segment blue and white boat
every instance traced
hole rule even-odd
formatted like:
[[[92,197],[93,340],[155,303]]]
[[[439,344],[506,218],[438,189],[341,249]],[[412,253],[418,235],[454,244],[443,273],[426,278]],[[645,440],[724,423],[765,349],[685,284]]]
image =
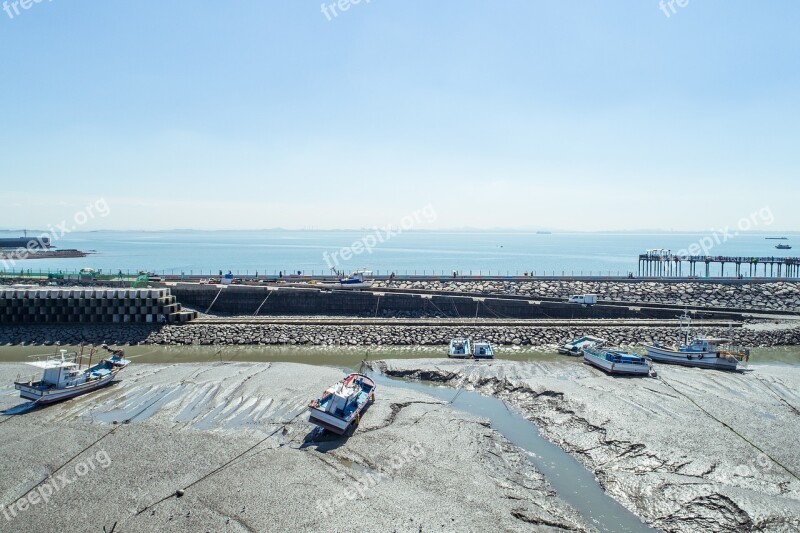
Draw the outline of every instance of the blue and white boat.
[[[611,374],[646,376],[650,374],[651,366],[648,360],[642,356],[617,349],[609,349],[598,347],[588,347],[583,349],[584,363],[589,364]]]
[[[592,347],[599,347],[606,343],[605,339],[598,338],[590,336],[582,336],[570,342],[566,343],[558,348],[558,352],[561,354],[573,356],[577,357],[583,355],[584,349]]]
[[[456,337],[452,339],[449,344],[448,355],[449,358],[468,358],[472,356],[471,342],[469,338]]]
[[[479,341],[474,343],[473,352],[473,357],[476,359],[494,359],[494,351],[493,347],[491,343],[487,341]]]
[[[361,415],[374,400],[375,382],[370,378],[362,374],[354,373],[349,375],[326,390],[321,398],[311,402],[308,408],[310,412],[310,423],[340,435],[344,434],[352,424],[358,425]]]
[[[317,282],[315,286],[328,289],[345,290],[357,290],[371,288],[375,280],[368,280],[365,278],[373,273],[367,270],[354,271],[351,275],[332,282],[328,281]]]
[[[732,339],[700,336],[693,336],[691,332],[691,317],[686,313],[679,318],[680,344],[676,346],[664,346],[657,342],[644,346],[649,358],[656,362],[702,368],[736,371],[740,363],[748,361],[750,353],[748,348],[734,346]]]
[[[122,350],[112,350],[103,345],[105,349],[111,353],[111,357],[104,359],[93,365],[91,361],[94,354],[94,347],[90,352],[86,368],[82,368],[84,354],[61,349],[58,354],[36,357],[40,360],[28,364],[44,371],[41,378],[18,379],[14,384],[23,399],[33,400],[35,404],[48,404],[76,397],[109,385],[121,371],[127,367],[130,361],[125,359]]]

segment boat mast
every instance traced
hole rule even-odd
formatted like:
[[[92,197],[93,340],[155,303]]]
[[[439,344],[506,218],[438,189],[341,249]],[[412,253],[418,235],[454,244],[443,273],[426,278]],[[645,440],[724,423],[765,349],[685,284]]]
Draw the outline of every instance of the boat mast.
[[[691,318],[686,310],[683,315],[679,318],[679,340],[682,335],[685,347],[689,345],[690,332],[691,322]]]

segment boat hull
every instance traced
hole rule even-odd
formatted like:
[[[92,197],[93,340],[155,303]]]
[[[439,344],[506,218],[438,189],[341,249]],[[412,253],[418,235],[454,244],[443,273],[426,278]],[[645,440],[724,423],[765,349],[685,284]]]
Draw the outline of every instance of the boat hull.
[[[353,374],[347,377],[360,376],[369,381],[368,384],[371,388],[367,394],[365,401],[345,417],[336,416],[326,411],[322,405],[322,400],[315,400],[308,408],[310,415],[309,422],[333,433],[338,435],[342,435],[346,433],[350,427],[359,422],[361,416],[368,408],[374,400],[375,396],[375,388],[374,381],[365,376],[358,374]]]
[[[30,386],[25,383],[15,383],[15,388],[20,391],[21,398],[31,400],[40,405],[54,403],[62,401],[86,394],[107,386],[112,383],[116,376],[117,372],[113,372],[108,375],[93,381],[65,389],[43,389]]]
[[[309,408],[310,414],[309,422],[323,428],[336,434],[342,435],[346,432],[355,419],[355,417],[347,420],[336,417],[318,409],[314,408]]]
[[[584,348],[594,348],[602,345],[606,342],[604,339],[587,336],[584,336],[567,343],[557,348],[558,353],[564,355],[575,357],[579,357],[584,355]]]
[[[315,284],[315,286],[321,288],[325,289],[338,290],[357,290],[368,289],[372,287],[373,283],[372,280],[368,282],[348,283],[338,283],[320,282]]]
[[[470,339],[453,339],[448,347],[448,358],[467,359],[472,357],[473,346]],[[456,344],[460,341],[460,345]]]
[[[647,345],[645,349],[649,358],[655,362],[668,364],[672,364],[691,367],[732,371],[738,370],[738,361],[719,357],[714,352],[706,352],[688,353]]]
[[[608,373],[618,375],[630,375],[645,376],[649,375],[650,369],[649,365],[624,363],[620,362],[613,362],[603,358],[595,356],[585,351],[584,356],[584,363],[595,367]]]

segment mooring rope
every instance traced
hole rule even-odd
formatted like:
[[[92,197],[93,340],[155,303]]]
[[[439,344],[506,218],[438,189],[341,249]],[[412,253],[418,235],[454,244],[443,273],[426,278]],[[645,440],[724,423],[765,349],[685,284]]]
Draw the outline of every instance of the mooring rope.
[[[800,481],[800,478],[791,470],[772,456],[766,451],[745,437],[728,424],[719,419],[701,406],[690,397],[678,390],[661,376],[658,379],[678,394],[686,399],[711,418],[716,421],[735,434],[747,443],[767,457],[793,477],[795,480]]]
[[[267,301],[271,296],[274,291],[270,289],[269,288],[267,297],[264,299],[257,309],[253,315],[254,316],[258,316],[259,313],[262,308],[266,303]]]
[[[236,461],[268,440],[295,420],[305,413],[305,407],[300,412],[290,419],[284,422],[275,422],[281,426],[242,452],[238,454],[220,466],[214,469],[183,488],[176,491],[149,505],[135,513],[134,517],[140,515],[148,510],[173,497],[181,497],[185,491],[217,473],[229,466]]]
[[[207,309],[205,313],[206,314],[208,314],[220,295],[223,290],[221,288]]]

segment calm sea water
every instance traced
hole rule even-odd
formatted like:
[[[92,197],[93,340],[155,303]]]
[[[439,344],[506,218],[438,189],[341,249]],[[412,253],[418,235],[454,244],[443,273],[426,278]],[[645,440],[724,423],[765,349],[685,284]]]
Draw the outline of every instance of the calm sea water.
[[[457,269],[462,273],[502,275],[522,273],[582,275],[624,275],[631,271],[636,272],[638,255],[651,247],[678,251],[698,242],[707,235],[684,233],[640,234],[563,233],[412,232],[402,233],[344,260],[340,251],[358,241],[370,243],[378,240],[371,231],[306,231],[266,230],[201,232],[186,231],[144,232],[114,232],[108,231],[73,233],[54,243],[59,248],[72,248],[96,252],[85,258],[18,261],[14,269],[51,270],[77,270],[88,266],[106,272],[147,270],[160,273],[197,274],[230,270],[240,274],[252,273],[271,274],[281,271],[302,271],[306,273],[328,273],[330,265],[345,271],[366,268],[380,273],[415,274],[447,273]],[[800,250],[776,250],[777,242],[797,243],[800,236],[791,234],[789,241],[766,240],[764,234],[750,233],[741,235],[711,247],[711,255],[764,256],[798,256]]]

